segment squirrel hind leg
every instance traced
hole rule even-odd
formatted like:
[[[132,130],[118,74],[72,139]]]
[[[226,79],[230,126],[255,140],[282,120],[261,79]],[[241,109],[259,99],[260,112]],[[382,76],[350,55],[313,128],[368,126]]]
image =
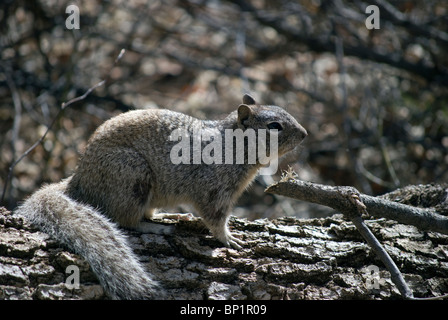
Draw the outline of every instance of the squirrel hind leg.
[[[140,154],[131,149],[118,148],[115,150],[108,150],[107,157],[102,157],[98,159],[83,159],[68,186],[67,193],[72,198],[97,208],[104,214],[123,227],[132,228],[138,225],[144,216],[146,210],[150,207],[154,178],[154,174],[147,162]],[[91,163],[95,160],[96,167],[92,168]]]

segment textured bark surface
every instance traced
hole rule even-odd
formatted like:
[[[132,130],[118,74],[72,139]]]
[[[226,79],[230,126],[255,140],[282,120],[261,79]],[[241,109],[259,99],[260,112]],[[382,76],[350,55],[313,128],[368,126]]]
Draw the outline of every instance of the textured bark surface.
[[[232,231],[240,238],[246,240],[246,246],[240,251],[222,247],[209,233],[198,217],[189,221],[160,221],[164,234],[143,234],[133,231],[127,231],[133,248],[150,271],[166,290],[168,299],[401,299],[399,292],[391,281],[389,273],[361,237],[352,223],[338,213],[327,218],[301,219],[289,217],[273,220],[249,220],[232,218],[230,224]],[[35,229],[3,208],[0,208],[0,299],[108,299],[85,260],[61,246],[47,235]],[[433,232],[420,231],[417,227],[407,225],[384,219],[367,219],[366,223],[397,264],[416,297],[425,297],[448,293],[448,236]],[[414,191],[406,187],[402,193],[397,191],[387,196],[391,200],[424,199],[423,195],[417,196],[416,192],[430,193],[429,189],[414,187]],[[65,272],[69,265],[76,265],[80,271],[80,289],[68,289],[65,283],[72,272]],[[439,189],[438,198],[431,206],[435,207],[446,200],[446,188]],[[368,289],[367,285],[374,284],[378,280],[379,289]],[[369,271],[373,266],[378,267],[379,273]]]

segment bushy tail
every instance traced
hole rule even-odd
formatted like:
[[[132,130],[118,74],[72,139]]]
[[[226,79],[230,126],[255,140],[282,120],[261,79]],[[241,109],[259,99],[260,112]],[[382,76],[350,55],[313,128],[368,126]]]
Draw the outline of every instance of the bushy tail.
[[[102,285],[111,297],[115,299],[142,299],[153,298],[157,289],[157,283],[147,274],[128,244],[126,238],[112,222],[91,207],[77,202],[67,196],[64,192],[67,182],[63,181],[57,184],[48,185],[36,192],[17,209],[16,213],[23,216],[37,227],[76,252],[87,260]]]

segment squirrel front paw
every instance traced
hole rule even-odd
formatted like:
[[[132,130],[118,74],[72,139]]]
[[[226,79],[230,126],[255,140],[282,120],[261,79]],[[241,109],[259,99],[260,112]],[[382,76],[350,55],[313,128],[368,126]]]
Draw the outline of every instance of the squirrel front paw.
[[[245,244],[246,243],[242,240],[233,236],[227,228],[226,227],[223,231],[218,234],[214,231],[213,233],[217,239],[221,241],[226,247],[232,248],[237,250],[241,250]]]
[[[232,248],[237,250],[241,250],[245,244],[244,241],[232,235],[227,225],[228,221],[228,218],[222,219],[213,220],[209,219],[215,215],[202,215],[203,220],[206,225],[215,237],[227,247]]]
[[[232,247],[233,249],[240,250],[242,249],[245,243],[244,241],[237,238],[231,235],[230,235],[227,240],[226,243],[223,243],[228,247]]]

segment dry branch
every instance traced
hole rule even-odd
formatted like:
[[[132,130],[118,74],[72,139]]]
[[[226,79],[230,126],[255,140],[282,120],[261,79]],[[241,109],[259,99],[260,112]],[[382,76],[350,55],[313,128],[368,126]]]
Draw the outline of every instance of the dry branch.
[[[267,188],[266,192],[277,194],[328,206],[339,211],[350,218],[350,219],[366,241],[382,261],[391,274],[391,277],[401,294],[406,299],[415,299],[413,293],[406,283],[401,273],[393,260],[364,222],[361,216],[364,214],[370,213],[375,216],[379,216],[389,218],[397,221],[415,225],[426,230],[438,231],[447,234],[448,232],[448,219],[444,217],[423,209],[397,203],[360,194],[354,187],[334,187],[306,182],[296,179],[295,174],[291,171],[285,175],[281,181]],[[444,298],[448,297],[447,295],[437,298]]]
[[[381,217],[397,221],[406,224],[413,225],[422,230],[438,232],[444,234],[448,234],[448,218],[444,216],[440,215],[429,209],[420,208],[391,201],[362,194],[360,194],[360,199],[365,206],[369,214],[375,217]],[[266,192],[285,196],[330,207],[341,212],[346,212],[352,208],[352,204],[341,194],[341,189],[350,187],[335,187],[306,182],[295,179],[290,176],[285,176],[281,181],[267,188]]]

